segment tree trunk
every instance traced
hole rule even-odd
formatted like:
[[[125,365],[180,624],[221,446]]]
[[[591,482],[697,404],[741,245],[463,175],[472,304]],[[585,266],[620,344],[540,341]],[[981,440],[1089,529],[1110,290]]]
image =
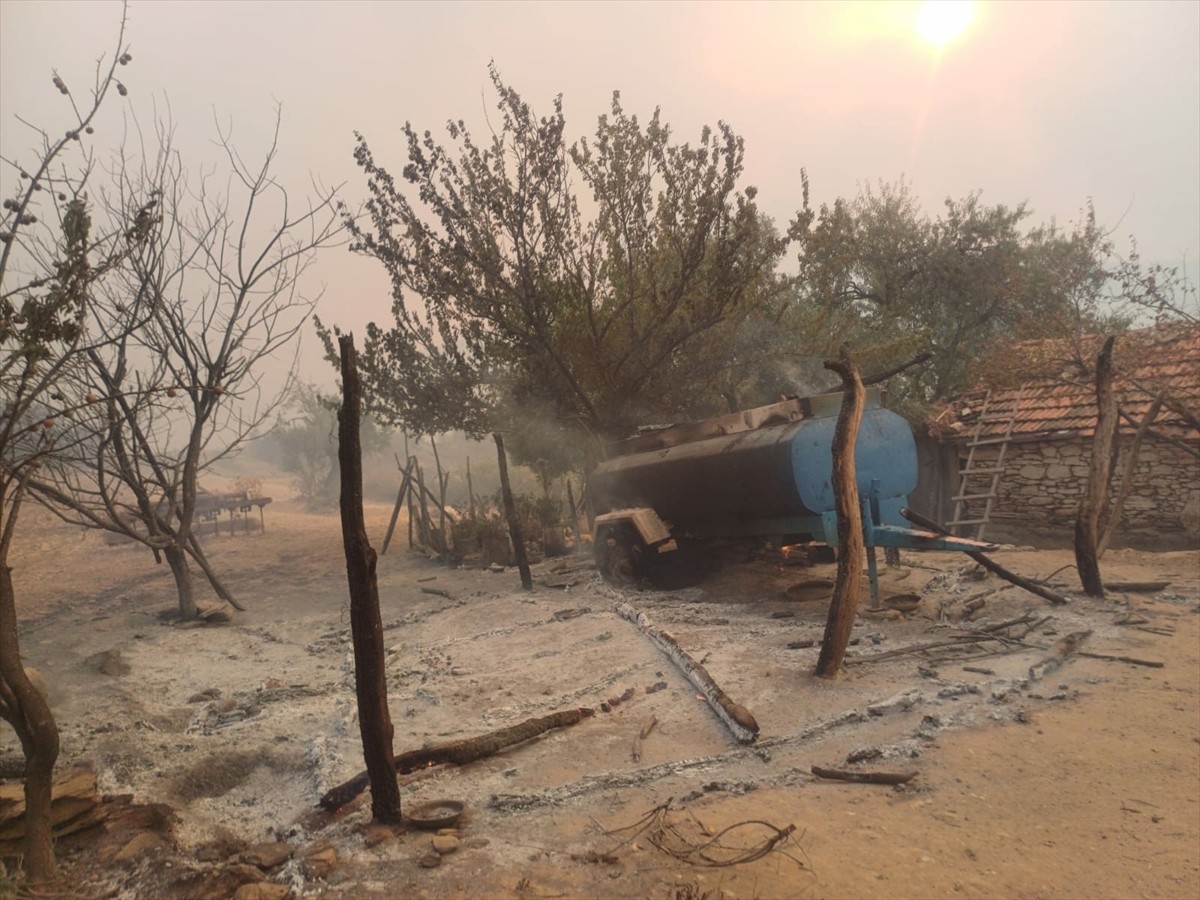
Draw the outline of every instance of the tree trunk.
[[[383,634],[376,577],[377,555],[369,543],[363,514],[360,427],[361,390],[352,335],[339,337],[343,389],[343,403],[339,415],[340,508],[350,601],[351,627],[355,661],[356,694],[364,756],[372,793],[372,813],[376,822],[395,824],[401,822],[401,802],[395,770],[392,766],[394,729],[388,709]]]
[[[497,448],[499,474],[504,505],[515,556],[520,574],[522,587],[526,590],[532,590],[533,584],[527,556],[509,480],[506,454],[502,436],[499,432],[492,434]]]
[[[24,870],[31,886],[52,881],[57,874],[52,837],[51,803],[53,771],[59,752],[59,732],[48,703],[27,676],[20,655],[15,608],[15,595],[10,568],[6,559],[0,561],[0,711],[19,737],[25,760],[25,787],[26,814],[24,844]]]
[[[1074,544],[1076,563],[1083,590],[1090,596],[1104,598],[1104,589],[1098,563],[1101,518],[1107,508],[1118,417],[1113,382],[1112,356],[1115,337],[1110,335],[1097,358],[1095,380],[1097,415],[1087,481],[1075,525]]]
[[[857,485],[855,458],[856,440],[865,405],[865,391],[858,371],[850,355],[848,345],[842,344],[838,360],[827,360],[824,367],[842,376],[843,397],[832,443],[832,481],[834,493],[839,547],[835,585],[822,645],[815,672],[821,677],[835,677],[840,670],[854,621],[861,587],[862,570],[865,553],[862,531],[862,516]]]
[[[393,510],[385,535],[380,555],[385,555],[390,544],[399,515],[403,506],[405,496],[409,489],[412,470],[412,464],[411,459],[407,466],[399,469],[402,473],[402,479]]]
[[[466,459],[466,476],[468,491],[469,512],[471,521],[475,522],[477,517],[470,464],[469,455]]]
[[[436,474],[439,489],[438,497],[440,542],[444,560],[448,568],[453,568],[453,564],[449,536],[446,529],[446,512],[445,508],[446,482],[440,462],[440,456],[437,449],[435,437],[431,434],[430,441],[435,460]]]
[[[408,456],[410,469],[413,473],[413,480],[408,491],[407,504],[408,546],[411,551],[415,546],[414,530],[416,523],[416,514],[417,510],[416,497],[417,492],[415,488],[417,473],[417,465],[415,457]],[[406,437],[406,449],[407,447],[407,435]]]
[[[174,576],[178,597],[179,611],[181,619],[188,621],[197,617],[197,609],[195,603],[190,569],[187,562],[187,554],[180,548],[173,544],[164,548],[164,554]]]
[[[575,532],[574,552],[578,553],[581,550],[584,530],[580,522],[579,508],[576,503],[571,480],[568,476],[565,480],[571,519],[571,526]]]
[[[1155,399],[1141,420],[1129,449],[1122,471],[1122,476],[1119,488],[1097,549],[1097,558],[1102,557],[1112,540],[1123,516],[1125,504],[1132,489],[1134,474],[1142,445],[1151,425],[1157,416],[1162,406],[1162,397],[1161,392]]]
[[[427,551],[431,550],[436,552],[437,548],[432,533],[432,525],[427,502],[428,490],[423,479],[423,470],[419,463],[416,468],[420,515],[420,523],[418,529],[418,539]]]
[[[245,611],[247,607],[238,600],[219,578],[208,562],[206,555],[194,533],[188,533],[188,553],[197,564],[205,575],[213,589],[219,597],[239,611]],[[260,516],[263,510],[260,506]]]

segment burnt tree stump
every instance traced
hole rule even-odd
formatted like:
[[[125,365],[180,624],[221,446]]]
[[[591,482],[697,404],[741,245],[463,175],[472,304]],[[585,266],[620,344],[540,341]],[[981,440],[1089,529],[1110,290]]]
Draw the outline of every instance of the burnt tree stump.
[[[533,584],[527,555],[508,475],[507,458],[502,435],[496,431],[493,436],[497,449],[499,474],[504,507],[511,537],[515,559],[520,573],[521,583],[524,590],[532,590]]]
[[[842,377],[843,397],[832,441],[832,483],[837,517],[838,543],[839,548],[835,584],[825,631],[815,673],[823,677],[835,677],[840,670],[853,626],[860,593],[865,552],[855,461],[856,441],[865,406],[865,388],[847,345],[843,343],[837,360],[827,360],[823,366]]]
[[[361,391],[352,334],[339,337],[343,389],[343,403],[338,415],[339,424],[340,508],[350,601],[351,630],[354,653],[356,694],[364,756],[372,793],[372,813],[375,821],[390,824],[401,822],[401,804],[392,751],[394,731],[387,702],[384,644],[376,575],[377,556],[368,539],[363,512],[360,424]]]
[[[1113,371],[1112,356],[1115,337],[1109,336],[1097,358],[1095,377],[1097,416],[1087,480],[1075,525],[1074,544],[1076,563],[1083,589],[1089,596],[1104,598],[1104,589],[1098,562],[1101,533],[1101,519],[1108,507],[1109,489],[1115,454],[1118,418],[1116,399],[1113,389]]]

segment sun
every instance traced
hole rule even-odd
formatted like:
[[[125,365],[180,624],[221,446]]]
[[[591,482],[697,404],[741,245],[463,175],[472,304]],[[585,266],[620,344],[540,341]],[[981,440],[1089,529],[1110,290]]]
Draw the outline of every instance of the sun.
[[[944,47],[961,35],[970,24],[974,14],[974,0],[927,0],[919,9],[916,16],[915,25],[918,35],[926,42],[940,48]]]

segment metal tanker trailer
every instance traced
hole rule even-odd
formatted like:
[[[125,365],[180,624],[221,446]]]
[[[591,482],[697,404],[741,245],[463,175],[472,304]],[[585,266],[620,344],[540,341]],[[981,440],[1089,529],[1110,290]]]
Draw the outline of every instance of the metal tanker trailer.
[[[610,446],[608,459],[595,469],[589,482],[597,514],[594,537],[597,565],[606,576],[623,581],[649,568],[657,556],[677,550],[679,538],[760,538],[777,546],[813,540],[837,546],[837,522],[832,485],[832,438],[842,397],[840,393],[788,399],[775,404],[698,422],[643,430],[637,436]],[[880,406],[878,390],[870,390],[857,440],[855,457],[872,598],[878,599],[875,547],[973,551],[992,549],[994,545],[913,529],[900,513],[917,482],[917,448],[909,425],[902,417]]]

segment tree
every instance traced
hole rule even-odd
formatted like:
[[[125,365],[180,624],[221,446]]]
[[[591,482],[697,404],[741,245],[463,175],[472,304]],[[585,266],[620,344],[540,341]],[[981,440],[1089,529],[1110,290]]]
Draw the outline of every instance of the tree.
[[[337,429],[336,407],[311,384],[297,382],[287,402],[285,412],[280,414],[269,438],[277,449],[282,467],[294,476],[296,488],[304,499],[313,506],[333,501],[338,486],[339,472],[336,437]],[[363,415],[360,424],[360,444],[363,453],[378,452],[386,446],[386,435],[369,415]]]
[[[261,164],[250,168],[234,148],[227,133],[218,132],[229,176],[225,194],[212,190],[212,176],[190,185],[185,164],[172,147],[170,127],[159,125],[157,154],[145,160],[119,154],[113,169],[113,188],[103,196],[109,219],[122,222],[131,197],[145,192],[156,198],[154,212],[133,221],[141,243],[103,288],[109,302],[95,309],[86,326],[108,339],[85,352],[86,365],[73,373],[73,391],[98,397],[105,414],[105,429],[69,453],[60,453],[29,483],[34,495],[67,521],[124,535],[164,556],[174,576],[181,618],[197,615],[189,558],[201,568],[220,597],[239,605],[212,569],[194,532],[200,476],[264,430],[285,399],[295,367],[294,355],[282,390],[264,391],[261,368],[291,345],[318,300],[301,292],[301,277],[317,251],[332,242],[340,229],[331,190],[296,211],[270,170],[277,151],[278,118],[275,137]],[[120,329],[109,313],[123,304],[123,298],[137,298],[149,312],[138,329]]]
[[[88,352],[141,324],[146,308],[135,298],[120,309],[107,310],[112,330],[99,334],[88,331],[85,322],[108,302],[97,290],[140,245],[142,234],[135,226],[136,213],[149,209],[148,198],[136,206],[135,217],[107,230],[94,228],[87,189],[94,162],[88,145],[98,113],[111,92],[128,93],[115,73],[132,59],[124,47],[124,16],[111,59],[98,62],[91,96],[74,93],[56,71],[51,80],[70,105],[70,129],[57,139],[38,126],[29,125],[40,138],[31,166],[6,158],[2,163],[17,174],[15,195],[5,199],[0,217],[0,715],[13,726],[25,756],[25,817],[24,870],[32,885],[53,880],[56,869],[50,819],[52,773],[59,751],[58,729],[45,699],[27,677],[20,655],[14,585],[9,557],[23,499],[37,471],[90,442],[104,422],[92,397],[73,391]]]
[[[392,278],[394,324],[369,327],[361,361],[364,382],[378,417],[417,434],[460,428],[473,435],[520,425],[526,409],[540,409],[577,439],[602,440],[649,416],[674,416],[710,401],[696,375],[722,366],[705,339],[761,307],[777,285],[773,270],[786,246],[756,209],[754,187],[741,188],[744,142],[724,123],[703,130],[697,144],[676,144],[657,110],[645,126],[613,96],[611,114],[600,117],[594,139],[567,144],[561,96],[543,119],[491,68],[501,119],[489,142],[477,144],[462,121],[448,123],[449,149],[406,123],[407,159],[400,183],[374,157],[361,134],[355,154],[370,191],[363,218],[347,215],[353,250],[377,258]]]
[[[1089,468],[1075,525],[1074,542],[1081,585],[1089,595],[1104,596],[1099,561],[1120,523],[1144,440],[1152,435],[1197,458],[1196,448],[1152,428],[1160,412],[1167,409],[1177,425],[1200,429],[1200,398],[1179,391],[1173,376],[1172,346],[1199,322],[1195,289],[1181,268],[1142,264],[1133,239],[1127,257],[1118,253],[1113,237],[1099,226],[1089,202],[1079,223],[1062,232],[1052,225],[1034,232],[1027,243],[1031,288],[1057,298],[1057,302],[1033,308],[1018,332],[1031,340],[996,347],[979,362],[978,381],[992,388],[1013,388],[1024,383],[1058,384],[1075,391],[1083,415],[1090,409],[1096,417]],[[1121,454],[1119,426],[1122,419],[1131,427],[1133,438]],[[1154,326],[1135,329],[1153,316]],[[1121,486],[1115,491],[1112,482],[1119,473]],[[1130,413],[1143,406],[1139,419]],[[1114,345],[1118,333],[1121,337],[1118,353]]]
[[[1070,332],[1081,321],[1098,321],[1098,309],[1089,304],[1105,277],[1099,255],[1101,234],[1092,216],[1069,233],[1050,225],[1027,228],[1028,206],[987,206],[977,192],[959,200],[947,199],[941,217],[928,218],[906,183],[864,188],[857,198],[812,210],[806,204],[789,231],[799,246],[798,302],[792,313],[802,320],[798,327],[826,346],[850,338],[860,347],[866,369],[885,368],[925,347],[932,353],[931,364],[892,381],[893,402],[911,413],[971,386],[977,376],[976,361],[991,347],[1015,339]]]

